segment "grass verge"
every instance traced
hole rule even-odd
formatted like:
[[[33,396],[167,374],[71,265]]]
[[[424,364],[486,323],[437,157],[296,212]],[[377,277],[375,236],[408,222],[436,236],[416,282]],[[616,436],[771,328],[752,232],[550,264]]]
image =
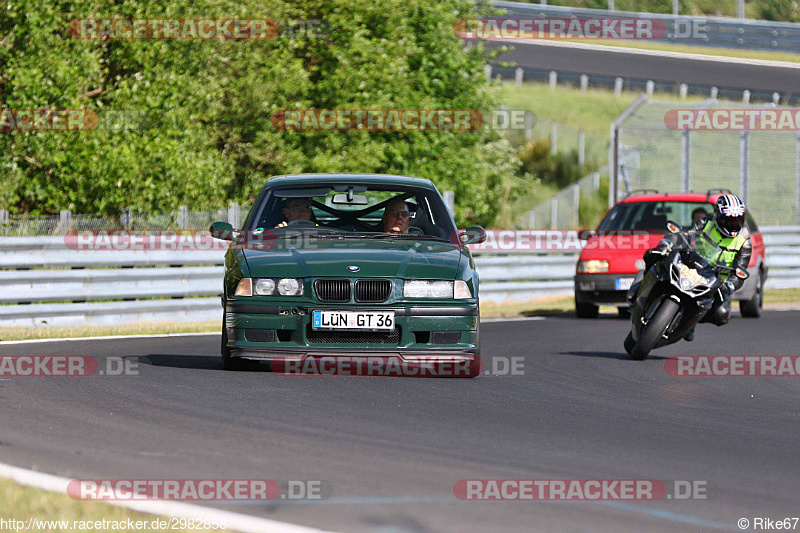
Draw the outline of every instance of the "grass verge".
[[[145,522],[148,526],[144,530],[124,527],[113,531],[136,533],[147,532],[162,532],[167,528],[153,528],[149,527],[156,519],[169,522],[169,518],[137,512],[126,508],[114,506],[106,503],[74,500],[67,495],[24,486],[7,479],[0,479],[0,517],[7,522],[12,519],[24,522],[23,527],[18,531],[43,531],[57,533],[89,530],[108,531],[112,528],[82,527],[74,522],[95,522],[100,521],[126,523],[129,519],[134,523],[138,521]],[[40,521],[38,528],[27,529],[27,521],[32,518]],[[213,531],[209,529],[188,529],[179,527],[169,531]],[[182,525],[179,518],[175,526]],[[16,528],[5,528],[14,531]],[[41,524],[47,521],[51,524]]]
[[[114,326],[40,327],[0,327],[0,341],[28,340],[54,338],[71,338],[101,336],[130,335],[151,335],[177,333],[187,333],[219,331],[222,324],[216,320],[206,322],[192,322],[188,323],[174,322],[142,323]]]

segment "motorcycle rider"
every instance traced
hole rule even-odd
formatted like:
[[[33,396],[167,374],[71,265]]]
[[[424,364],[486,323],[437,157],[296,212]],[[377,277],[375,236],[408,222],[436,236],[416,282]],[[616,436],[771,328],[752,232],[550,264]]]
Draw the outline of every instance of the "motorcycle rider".
[[[720,263],[732,268],[746,269],[750,261],[752,250],[749,231],[744,226],[746,207],[739,197],[732,194],[724,194],[717,199],[712,216],[702,218],[694,222],[685,233],[688,238],[697,237],[695,248],[701,247],[705,237],[721,248],[723,252],[720,259]],[[730,295],[741,287],[744,280],[735,275],[721,272],[720,277],[726,278],[710,310],[699,322],[710,322],[718,326],[725,325],[730,319]],[[654,249],[645,251],[644,257],[646,268],[638,274],[628,294],[629,301],[633,302],[644,274],[654,263],[670,252],[679,235],[670,233],[665,236]],[[688,341],[694,340],[694,328],[683,338]]]

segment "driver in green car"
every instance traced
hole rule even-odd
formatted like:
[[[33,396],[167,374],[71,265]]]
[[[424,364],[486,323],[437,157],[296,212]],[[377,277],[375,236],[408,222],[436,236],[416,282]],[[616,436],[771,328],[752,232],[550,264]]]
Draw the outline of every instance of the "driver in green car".
[[[283,211],[284,212],[285,220],[277,225],[276,228],[286,227],[290,222],[301,221],[313,221],[312,202],[311,198],[301,198],[290,198],[286,200],[286,206]]]
[[[396,200],[386,205],[382,219],[384,232],[389,233],[400,233],[404,234],[408,232],[410,220],[410,211],[407,203],[402,200]]]

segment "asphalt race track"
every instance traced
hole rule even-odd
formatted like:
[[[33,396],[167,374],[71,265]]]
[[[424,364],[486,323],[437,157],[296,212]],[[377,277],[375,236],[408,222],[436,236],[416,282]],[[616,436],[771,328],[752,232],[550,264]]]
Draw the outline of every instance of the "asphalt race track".
[[[512,50],[500,56],[499,60],[511,62],[517,66],[537,70],[551,70],[607,77],[619,77],[643,80],[650,80],[756,91],[777,91],[783,93],[796,93],[800,84],[800,69],[752,64],[729,63],[674,57],[662,57],[588,49],[553,46],[531,42],[510,41],[503,43],[485,42],[487,48],[503,45],[511,46]]]
[[[325,480],[333,486],[333,496],[323,501],[217,505],[225,509],[338,531],[402,532],[519,531],[602,531],[617,532],[738,530],[737,519],[800,517],[800,379],[789,377],[672,377],[665,372],[664,358],[672,354],[798,355],[800,311],[767,312],[758,321],[734,317],[728,327],[699,326],[696,341],[658,350],[644,363],[630,360],[621,347],[629,323],[611,316],[585,321],[566,316],[482,324],[483,359],[488,367],[501,358],[524,357],[524,375],[452,379],[340,377],[285,377],[267,372],[225,373],[218,356],[219,336],[204,336],[0,345],[0,355],[82,354],[98,357],[121,356],[139,359],[139,375],[122,377],[16,377],[0,381],[0,462],[74,478],[230,479]],[[643,502],[487,502],[459,501],[453,494],[454,482],[471,478],[578,479],[641,479],[705,481],[707,499]]]

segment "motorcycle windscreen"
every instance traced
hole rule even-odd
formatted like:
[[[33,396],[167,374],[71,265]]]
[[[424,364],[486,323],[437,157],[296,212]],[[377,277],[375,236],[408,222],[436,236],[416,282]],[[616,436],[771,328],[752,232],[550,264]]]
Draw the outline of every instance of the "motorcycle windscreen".
[[[699,262],[702,268],[711,267],[715,267],[719,265],[728,266],[723,255],[726,250],[721,247],[704,233],[700,233],[697,237],[693,239],[691,243],[697,256],[695,260]]]

